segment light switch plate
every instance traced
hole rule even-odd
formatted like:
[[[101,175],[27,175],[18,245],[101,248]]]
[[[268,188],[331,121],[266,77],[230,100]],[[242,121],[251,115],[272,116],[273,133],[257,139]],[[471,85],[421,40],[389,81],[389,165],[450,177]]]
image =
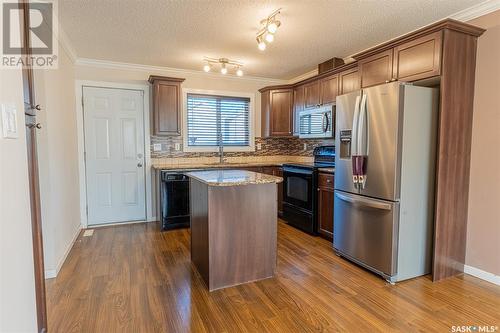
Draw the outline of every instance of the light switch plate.
[[[178,151],[180,150],[180,143],[175,143],[175,150]]]
[[[303,146],[303,150],[306,151],[307,149],[307,143],[304,143]]]
[[[261,143],[257,143],[257,150],[261,150],[262,148],[262,144]]]
[[[14,139],[18,138],[17,114],[17,111],[14,104],[1,104],[1,110],[2,132],[3,138],[9,138]]]
[[[157,152],[162,150],[162,145],[158,143],[154,144],[153,145],[153,151]]]

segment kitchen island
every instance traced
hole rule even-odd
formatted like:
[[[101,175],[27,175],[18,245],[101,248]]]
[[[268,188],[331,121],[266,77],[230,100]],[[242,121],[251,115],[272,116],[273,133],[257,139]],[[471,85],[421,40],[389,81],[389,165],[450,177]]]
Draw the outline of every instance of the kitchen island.
[[[257,280],[273,277],[276,269],[277,233],[277,183],[281,182],[282,178],[270,175],[241,170],[210,170],[208,171],[195,171],[187,173],[190,180],[191,237],[191,260],[205,282],[210,291]]]

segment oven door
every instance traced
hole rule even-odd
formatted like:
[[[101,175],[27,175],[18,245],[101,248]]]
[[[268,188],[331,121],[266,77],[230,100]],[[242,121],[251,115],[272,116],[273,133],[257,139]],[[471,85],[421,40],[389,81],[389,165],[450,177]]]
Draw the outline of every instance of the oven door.
[[[305,210],[312,212],[313,208],[313,179],[314,171],[310,169],[306,169],[288,166],[284,166],[283,169],[284,186],[283,201],[288,204],[294,206],[299,207]]]

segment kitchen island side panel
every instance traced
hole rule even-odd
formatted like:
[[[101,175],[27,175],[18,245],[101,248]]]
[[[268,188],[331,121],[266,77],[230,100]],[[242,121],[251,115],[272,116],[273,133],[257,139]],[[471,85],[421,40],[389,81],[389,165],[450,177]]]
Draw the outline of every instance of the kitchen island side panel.
[[[209,276],[210,272],[209,265],[209,240],[208,199],[208,185],[194,179],[190,179],[190,196],[191,236],[191,260],[208,287],[209,285]]]
[[[239,186],[221,187],[209,187],[208,201],[209,217],[209,240],[210,282],[209,289],[213,290],[252,281],[273,277],[275,273],[277,258],[277,183],[255,184]]]

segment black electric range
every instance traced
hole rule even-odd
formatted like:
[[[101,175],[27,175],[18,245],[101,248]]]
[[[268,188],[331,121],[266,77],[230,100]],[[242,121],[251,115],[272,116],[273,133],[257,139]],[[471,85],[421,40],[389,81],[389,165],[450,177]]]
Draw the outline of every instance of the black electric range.
[[[313,235],[317,234],[317,181],[319,168],[330,168],[335,167],[335,146],[321,146],[314,149],[314,162],[310,163],[289,163],[283,165],[283,219],[289,224]]]

